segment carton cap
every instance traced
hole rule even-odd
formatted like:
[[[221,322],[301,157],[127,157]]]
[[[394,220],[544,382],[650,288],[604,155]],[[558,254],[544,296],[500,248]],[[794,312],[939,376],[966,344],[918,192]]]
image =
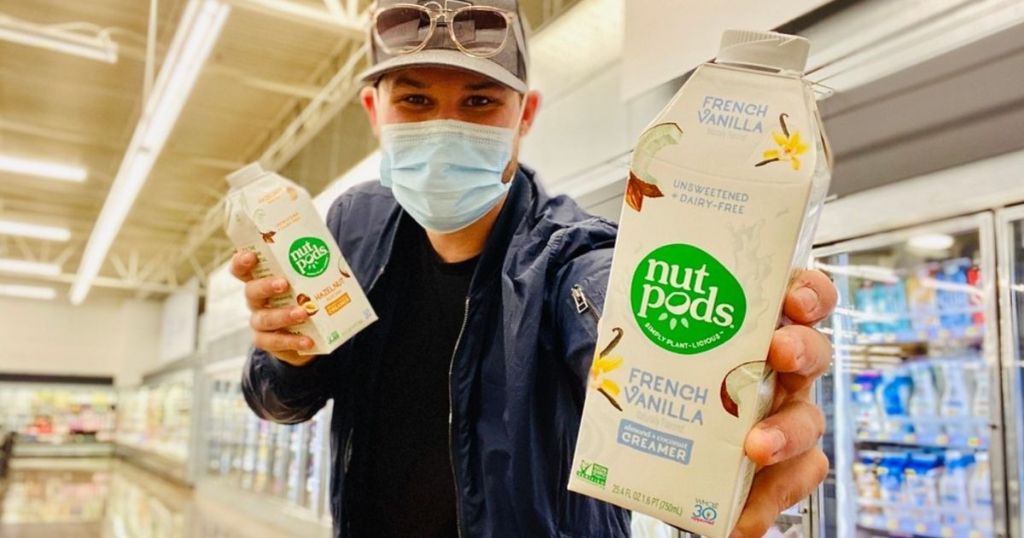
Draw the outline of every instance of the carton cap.
[[[807,39],[797,36],[772,32],[740,30],[725,30],[722,35],[719,51],[715,63],[739,64],[791,72],[803,73],[806,66],[810,45]]]
[[[245,186],[267,173],[263,168],[259,162],[254,162],[230,174],[226,178],[230,186],[236,190]]]

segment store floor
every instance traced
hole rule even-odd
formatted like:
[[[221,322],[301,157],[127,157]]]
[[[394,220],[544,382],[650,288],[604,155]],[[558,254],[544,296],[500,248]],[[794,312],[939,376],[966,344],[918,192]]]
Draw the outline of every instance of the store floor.
[[[288,538],[301,536],[274,526],[272,516],[260,521],[232,506],[232,499],[213,499],[116,459],[63,459],[17,458],[12,461],[8,477],[0,486],[0,538],[186,538],[200,537],[223,538]]]

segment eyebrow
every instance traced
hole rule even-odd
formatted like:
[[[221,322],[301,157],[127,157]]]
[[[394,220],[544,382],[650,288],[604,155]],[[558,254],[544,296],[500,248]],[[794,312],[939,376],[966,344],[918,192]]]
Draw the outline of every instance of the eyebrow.
[[[423,89],[428,88],[429,84],[409,78],[405,76],[398,76],[393,83],[394,86],[409,86],[414,88]]]
[[[467,84],[463,87],[467,90],[474,91],[478,91],[488,89],[498,88],[502,85],[492,81],[482,81],[484,82],[473,83]]]

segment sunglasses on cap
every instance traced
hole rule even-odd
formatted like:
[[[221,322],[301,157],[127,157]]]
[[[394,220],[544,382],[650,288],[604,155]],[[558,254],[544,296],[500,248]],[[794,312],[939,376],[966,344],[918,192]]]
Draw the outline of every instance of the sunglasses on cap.
[[[456,0],[445,0],[443,4],[433,1],[422,4],[394,4],[374,11],[371,25],[373,38],[382,51],[390,55],[410,54],[424,49],[439,25],[446,27],[451,40],[460,51],[467,55],[482,58],[490,58],[501,52],[507,42],[516,14],[499,8],[487,6],[476,6]]]

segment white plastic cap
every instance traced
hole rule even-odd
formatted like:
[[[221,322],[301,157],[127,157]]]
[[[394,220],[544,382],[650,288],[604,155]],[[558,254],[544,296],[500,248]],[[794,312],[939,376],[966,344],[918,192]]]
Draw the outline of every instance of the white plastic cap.
[[[241,188],[257,179],[267,173],[259,162],[254,162],[234,172],[227,176],[227,180],[230,186],[236,189]]]
[[[719,52],[714,62],[719,63],[748,65],[770,69],[802,73],[805,69],[810,47],[809,41],[802,37],[772,32],[737,30],[725,30],[722,35]]]

